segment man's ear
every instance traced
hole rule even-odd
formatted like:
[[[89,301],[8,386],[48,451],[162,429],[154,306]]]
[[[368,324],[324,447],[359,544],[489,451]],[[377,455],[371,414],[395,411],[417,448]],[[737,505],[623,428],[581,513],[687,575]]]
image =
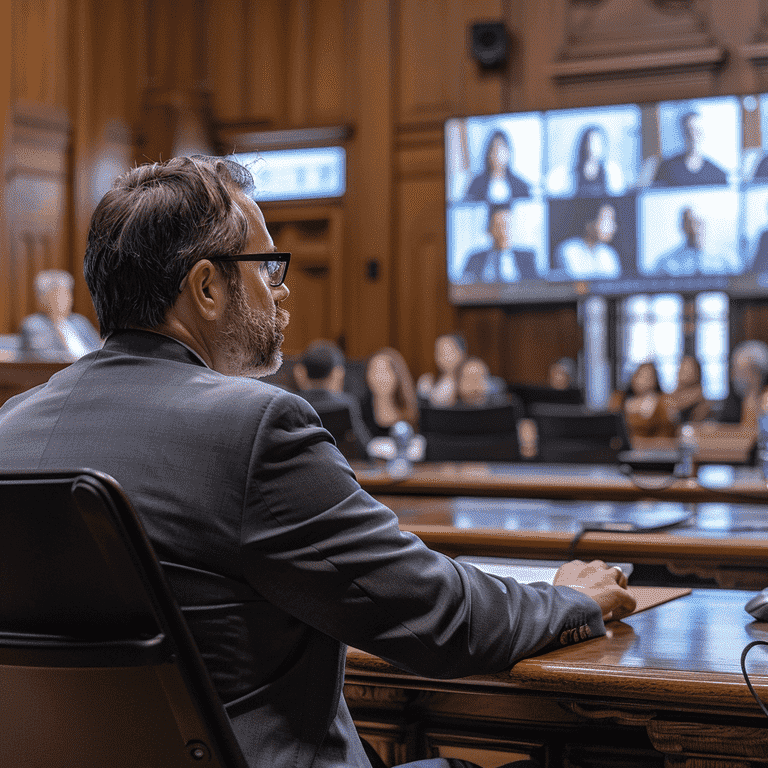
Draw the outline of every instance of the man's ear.
[[[208,260],[204,259],[195,263],[187,274],[185,286],[182,291],[186,296],[190,309],[202,319],[213,322],[221,317],[226,307],[228,296],[225,276]]]

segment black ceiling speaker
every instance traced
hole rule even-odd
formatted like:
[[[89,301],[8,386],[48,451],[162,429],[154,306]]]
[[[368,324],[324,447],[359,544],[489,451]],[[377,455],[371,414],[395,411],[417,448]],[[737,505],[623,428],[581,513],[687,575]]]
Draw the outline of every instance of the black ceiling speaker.
[[[503,22],[481,22],[472,24],[470,30],[470,47],[473,58],[485,69],[494,69],[501,68],[506,64],[509,52],[509,35]]]

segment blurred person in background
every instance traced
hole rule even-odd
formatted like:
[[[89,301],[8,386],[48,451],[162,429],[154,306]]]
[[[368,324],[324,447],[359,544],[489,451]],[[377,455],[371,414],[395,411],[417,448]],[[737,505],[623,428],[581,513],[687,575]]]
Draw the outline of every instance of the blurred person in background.
[[[732,352],[730,371],[731,385],[729,394],[717,415],[718,421],[739,425],[745,432],[755,433],[757,415],[760,409],[760,399],[768,381],[768,345],[759,340],[749,340],[738,344]]]
[[[417,390],[418,396],[428,401],[430,405],[441,407],[454,405],[457,400],[457,381],[456,374],[467,353],[465,340],[460,336],[455,334],[444,334],[437,337],[434,348],[434,360],[438,375],[429,372],[422,374],[417,381]]]
[[[457,372],[457,405],[477,408],[484,407],[491,407],[510,403],[510,396],[507,392],[505,382],[498,377],[491,376],[488,366],[480,357],[468,357],[461,364]]]
[[[41,311],[25,318],[21,323],[20,330],[22,352],[25,356],[36,359],[55,361],[73,361],[101,347],[101,341],[98,333],[87,318],[72,311],[74,282],[72,275],[63,270],[54,269],[39,272],[35,278],[34,285],[37,301]]]
[[[565,390],[577,387],[577,367],[575,361],[569,357],[562,357],[553,363],[550,367],[548,373],[548,385],[552,388],[558,390]]]
[[[393,348],[384,347],[369,358],[366,373],[366,381],[370,394],[368,399],[363,404],[363,414],[370,429],[374,436],[387,435],[394,424],[400,421],[408,422],[416,430],[418,425],[418,402],[414,382],[405,360],[401,354]]]
[[[657,369],[653,362],[644,362],[638,366],[632,375],[627,391],[614,393],[609,407],[613,410],[621,410],[624,414],[630,437],[674,437],[676,432],[675,413],[669,406],[660,386]]]
[[[324,410],[346,407],[349,411],[356,444],[356,454],[365,457],[365,449],[372,437],[363,419],[360,404],[353,396],[344,391],[344,384],[346,375],[344,354],[339,346],[329,341],[317,340],[308,346],[293,369],[293,375],[301,395],[318,411],[321,417]]]
[[[704,420],[712,412],[712,403],[705,398],[702,389],[702,370],[698,359],[692,355],[685,355],[681,360],[678,373],[678,380],[675,389],[667,395],[667,402],[671,413],[675,414],[675,420],[679,423],[698,422]]]

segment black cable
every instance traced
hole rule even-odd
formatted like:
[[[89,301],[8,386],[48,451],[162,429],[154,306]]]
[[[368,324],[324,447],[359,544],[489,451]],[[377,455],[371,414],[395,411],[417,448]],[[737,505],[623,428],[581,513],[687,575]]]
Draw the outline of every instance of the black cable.
[[[759,697],[750,680],[746,668],[746,658],[749,651],[755,646],[759,645],[768,646],[768,641],[756,640],[749,643],[743,650],[741,656],[741,669],[747,685],[752,695],[765,715],[768,716],[768,709]]]
[[[589,531],[585,526],[581,526],[571,540],[566,555],[566,561],[576,560],[575,551],[583,535]]]

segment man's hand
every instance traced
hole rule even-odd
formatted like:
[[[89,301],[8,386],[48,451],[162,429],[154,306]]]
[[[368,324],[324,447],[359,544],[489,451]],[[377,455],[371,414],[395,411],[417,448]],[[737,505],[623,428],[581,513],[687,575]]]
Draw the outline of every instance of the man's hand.
[[[604,621],[620,619],[632,613],[636,606],[636,600],[627,588],[627,576],[617,567],[608,568],[603,561],[595,560],[589,563],[577,560],[564,564],[558,571],[553,582],[555,586],[567,586],[579,591],[595,600],[600,605]]]

